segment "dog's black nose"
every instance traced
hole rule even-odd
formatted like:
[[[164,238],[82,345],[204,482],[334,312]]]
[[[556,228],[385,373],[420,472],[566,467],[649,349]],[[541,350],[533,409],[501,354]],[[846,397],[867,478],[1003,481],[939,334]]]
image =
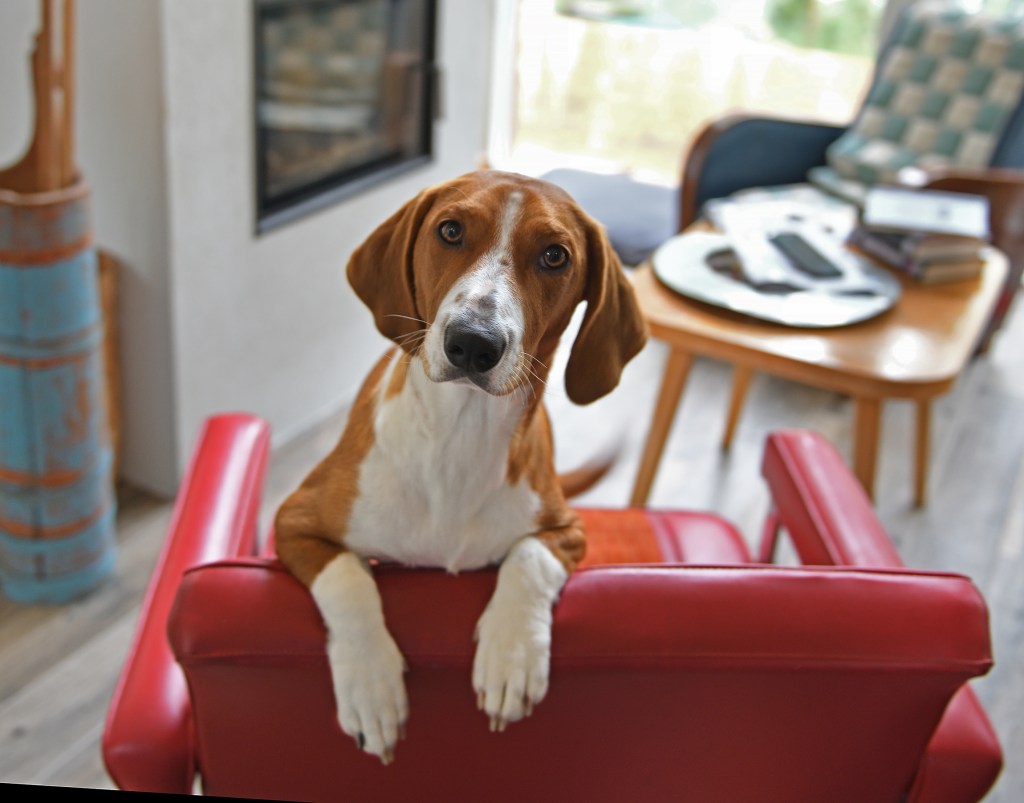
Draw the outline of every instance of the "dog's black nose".
[[[445,354],[452,365],[467,371],[482,374],[488,372],[500,361],[505,349],[504,339],[498,334],[488,329],[468,323],[453,323],[446,329],[444,345]]]

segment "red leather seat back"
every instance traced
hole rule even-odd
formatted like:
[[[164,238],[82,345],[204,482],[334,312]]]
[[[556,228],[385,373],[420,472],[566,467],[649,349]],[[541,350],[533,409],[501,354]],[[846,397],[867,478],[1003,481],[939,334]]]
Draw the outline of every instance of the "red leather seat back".
[[[474,625],[494,588],[494,572],[473,572],[454,577],[435,571],[376,569],[389,627],[407,659],[411,718],[392,767],[359,752],[336,724],[321,621],[309,594],[278,564],[251,560],[208,565],[186,573],[168,626],[172,647],[187,676],[193,703],[199,763],[208,794],[314,800],[604,800],[787,801],[897,801],[911,783],[922,752],[951,695],[967,678],[985,672],[991,663],[986,607],[970,581],[959,576],[890,571],[756,567],[714,568],[660,566],[596,568],[573,574],[555,611],[551,690],[530,718],[494,735],[476,705],[470,682]]]

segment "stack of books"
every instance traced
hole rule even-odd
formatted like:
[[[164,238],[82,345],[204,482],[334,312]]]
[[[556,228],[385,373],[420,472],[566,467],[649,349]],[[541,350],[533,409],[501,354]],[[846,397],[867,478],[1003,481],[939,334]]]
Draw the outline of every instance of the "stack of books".
[[[848,243],[900,273],[920,282],[935,283],[968,279],[979,275],[985,261],[984,250],[990,240],[988,200],[983,196],[896,187],[876,187],[867,192],[859,222],[849,236]]]

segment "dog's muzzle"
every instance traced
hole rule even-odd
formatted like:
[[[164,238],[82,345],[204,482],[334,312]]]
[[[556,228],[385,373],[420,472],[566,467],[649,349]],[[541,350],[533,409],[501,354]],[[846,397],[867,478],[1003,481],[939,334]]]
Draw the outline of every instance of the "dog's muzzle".
[[[500,361],[506,350],[506,342],[503,335],[477,323],[470,321],[453,321],[446,327],[444,339],[444,353],[451,365],[465,372],[471,379],[475,375],[482,376],[495,367]]]

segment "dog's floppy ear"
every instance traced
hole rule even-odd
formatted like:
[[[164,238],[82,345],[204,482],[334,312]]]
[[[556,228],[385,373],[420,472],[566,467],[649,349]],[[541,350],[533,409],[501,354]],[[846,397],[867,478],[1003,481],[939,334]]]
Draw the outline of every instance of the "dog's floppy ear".
[[[633,289],[602,227],[590,218],[585,216],[587,235],[587,283],[585,291],[586,309],[583,321],[571,350],[565,376],[567,395],[576,404],[588,404],[612,391],[617,385],[625,364],[642,349],[647,339],[647,326],[638,306]]]
[[[373,313],[378,331],[401,344],[413,340],[404,336],[425,328],[416,304],[413,266],[414,250],[417,235],[436,193],[431,190],[424,190],[378,227],[352,255],[347,266],[348,280],[358,296]]]

